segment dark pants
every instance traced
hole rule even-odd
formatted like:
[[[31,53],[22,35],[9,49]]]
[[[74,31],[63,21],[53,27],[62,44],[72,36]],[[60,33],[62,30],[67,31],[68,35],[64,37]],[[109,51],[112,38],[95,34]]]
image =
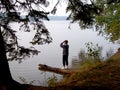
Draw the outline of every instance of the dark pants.
[[[68,55],[63,55],[63,66],[67,65],[68,67]]]

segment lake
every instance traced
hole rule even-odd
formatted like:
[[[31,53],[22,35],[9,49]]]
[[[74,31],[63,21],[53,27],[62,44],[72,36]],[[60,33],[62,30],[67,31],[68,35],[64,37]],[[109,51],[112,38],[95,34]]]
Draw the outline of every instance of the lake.
[[[44,64],[55,67],[62,68],[62,50],[60,47],[60,43],[65,40],[68,40],[69,42],[69,66],[71,66],[71,62],[73,58],[77,58],[78,56],[78,54],[81,49],[85,49],[86,51],[85,43],[89,42],[93,42],[94,44],[98,44],[99,46],[103,46],[103,55],[105,55],[106,51],[112,48],[114,52],[116,52],[118,47],[119,47],[119,44],[115,43],[114,44],[108,41],[103,37],[102,36],[98,36],[96,31],[90,30],[80,30],[80,28],[78,24],[77,23],[71,24],[70,23],[70,21],[66,21],[62,20],[60,21],[54,20],[56,21],[44,21],[44,22],[50,33],[53,39],[53,42],[49,44],[37,46],[34,46],[40,51],[41,51],[38,56],[34,56],[30,58],[26,58],[22,63],[18,63],[18,61],[15,61],[9,62],[10,68],[12,75],[13,78],[17,81],[21,83],[29,83],[33,81],[34,81],[33,85],[41,85],[45,86],[48,78],[49,77],[53,76],[53,73],[44,72],[39,70],[38,69],[38,64]],[[23,34],[19,33],[18,38],[22,37],[20,40],[20,44],[27,46],[31,46],[30,45],[28,42],[33,36],[31,35],[33,35],[32,31],[31,33],[24,32]],[[57,75],[58,79],[62,77],[61,75]],[[70,25],[71,29],[68,28],[69,26]]]

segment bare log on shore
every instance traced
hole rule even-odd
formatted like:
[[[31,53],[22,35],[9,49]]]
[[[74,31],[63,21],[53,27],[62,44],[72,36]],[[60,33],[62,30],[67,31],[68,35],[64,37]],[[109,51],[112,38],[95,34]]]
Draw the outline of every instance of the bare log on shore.
[[[39,70],[44,71],[53,72],[54,73],[61,74],[65,75],[63,74],[68,74],[68,75],[73,73],[75,70],[71,69],[63,69],[47,66],[49,65],[39,64]]]

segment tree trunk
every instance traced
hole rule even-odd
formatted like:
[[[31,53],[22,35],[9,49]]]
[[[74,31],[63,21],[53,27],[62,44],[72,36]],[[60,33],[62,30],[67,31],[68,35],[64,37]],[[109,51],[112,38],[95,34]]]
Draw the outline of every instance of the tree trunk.
[[[72,69],[68,68],[70,69],[64,69],[53,67],[47,65],[41,64],[39,64],[39,70],[44,71],[46,71],[55,73],[65,75],[70,75],[74,72],[76,72],[76,70]]]
[[[3,84],[8,84],[12,79],[12,77],[10,71],[9,65],[7,59],[5,50],[3,37],[1,32],[1,28],[0,31],[0,83]]]
[[[27,90],[25,89],[29,86],[25,85],[23,85],[19,83],[14,80],[13,81],[12,75],[11,75],[9,66],[7,58],[4,44],[4,40],[1,32],[1,27],[0,29],[0,90]],[[4,88],[6,89],[1,89]]]

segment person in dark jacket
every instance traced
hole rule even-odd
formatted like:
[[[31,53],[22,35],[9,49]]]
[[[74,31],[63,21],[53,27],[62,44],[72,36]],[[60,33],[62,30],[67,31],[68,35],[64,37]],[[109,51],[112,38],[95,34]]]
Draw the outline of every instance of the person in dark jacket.
[[[68,68],[68,61],[69,49],[68,40],[63,41],[60,45],[60,47],[64,48],[63,49],[63,68],[66,69]]]

